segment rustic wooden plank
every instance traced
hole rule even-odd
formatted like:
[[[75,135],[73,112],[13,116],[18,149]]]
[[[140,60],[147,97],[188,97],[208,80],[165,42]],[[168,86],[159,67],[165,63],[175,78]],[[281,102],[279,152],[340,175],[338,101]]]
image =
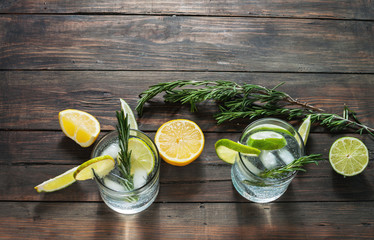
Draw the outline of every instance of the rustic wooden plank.
[[[374,73],[374,57],[369,50],[374,48],[374,24],[370,21],[338,21],[307,19],[245,18],[170,16],[135,16],[39,15],[2,15],[0,19],[0,41],[0,69],[47,69],[82,70],[86,69],[107,70],[172,70],[217,71],[265,71],[288,72],[321,72]]]
[[[244,203],[240,204],[224,203],[166,204],[156,203],[144,212],[137,215],[129,216],[117,214],[108,209],[103,203],[65,203],[3,202],[0,206],[0,219],[2,223],[0,227],[1,236],[7,239],[44,239],[48,238],[69,239],[73,236],[80,239],[96,239],[101,238],[124,239],[182,239],[270,239],[287,237],[287,239],[348,239],[351,235],[356,239],[372,239],[374,221],[370,211],[374,206],[374,202],[350,203],[282,203],[262,204]]]
[[[310,0],[301,2],[296,0],[272,0],[268,1],[256,0],[251,1],[237,0],[227,0],[207,1],[187,0],[178,2],[167,0],[152,1],[148,0],[129,1],[113,0],[109,2],[105,1],[96,1],[82,0],[76,1],[52,0],[48,1],[40,0],[20,0],[16,1],[2,1],[0,4],[0,13],[99,13],[146,14],[191,15],[218,16],[245,16],[278,17],[317,18],[361,19],[371,20],[374,19],[374,15],[372,2],[368,0],[360,1],[352,1],[348,0],[332,1]]]
[[[152,85],[162,82],[181,80],[232,80],[241,84],[246,83],[258,84],[271,88],[282,82],[286,83],[277,89],[286,92],[293,97],[322,108],[327,112],[341,114],[345,103],[356,111],[360,120],[370,126],[374,126],[374,97],[369,90],[374,88],[374,74],[316,74],[294,73],[249,73],[227,72],[181,72],[125,71],[57,71],[0,71],[0,87],[1,91],[0,100],[0,129],[35,130],[39,129],[60,130],[57,117],[59,111],[69,108],[74,108],[86,111],[94,115],[99,120],[102,130],[113,130],[115,126],[115,111],[119,109],[119,98],[124,98],[134,110],[139,99],[138,95]],[[230,122],[217,126],[213,116],[218,110],[213,103],[199,105],[199,112],[191,113],[188,105],[184,106],[165,104],[161,95],[153,100],[150,104],[146,104],[143,117],[137,118],[140,129],[146,131],[155,131],[162,123],[175,118],[188,118],[198,123],[204,131],[239,132],[251,121],[247,119]]]
[[[93,148],[93,146],[86,148],[82,148],[72,140],[68,138],[60,131],[0,131],[0,165],[35,165],[39,164],[66,165],[78,165],[89,159]],[[318,153],[322,154],[326,159],[328,156],[329,148],[335,140],[343,136],[353,136],[359,138],[365,143],[369,150],[369,155],[374,156],[374,141],[366,134],[362,136],[355,134],[331,134],[311,133],[309,137],[306,149],[306,154]],[[223,163],[216,155],[214,145],[217,140],[223,138],[227,138],[235,141],[239,139],[241,133],[219,133],[205,132],[205,146],[203,151],[199,158],[194,163],[198,168],[200,164],[206,164],[219,165]],[[194,168],[190,171],[195,173],[189,177],[198,179],[200,176]],[[146,132],[153,140],[155,132]],[[170,174],[175,169],[179,169],[178,167],[170,168]],[[108,132],[102,132],[99,137],[101,137]],[[179,175],[183,179],[189,176]]]
[[[160,192],[155,202],[249,202],[236,192],[231,182],[230,175],[230,166],[226,165],[216,165],[194,164],[190,166],[182,168],[178,168],[163,164],[161,170],[161,183]],[[361,174],[354,177],[346,178],[334,172],[328,162],[323,162],[318,166],[307,166],[307,173],[299,173],[292,183],[287,191],[277,202],[306,202],[310,201],[323,202],[327,202],[331,201],[335,202],[348,201],[352,202],[363,201],[374,201],[374,195],[373,190],[374,184],[373,166],[372,160],[366,170]],[[51,201],[72,202],[82,202],[101,201],[97,188],[94,181],[77,182],[65,189],[52,193],[37,193],[33,187],[73,167],[73,165],[67,165],[55,166],[48,165],[28,166],[7,166],[3,165],[0,175],[0,201],[34,201],[47,202]],[[185,177],[183,180],[181,176]]]
[[[64,139],[60,134],[51,134],[47,132],[27,132],[18,131],[9,133],[0,132],[0,161],[1,165],[0,180],[0,201],[96,201],[100,200],[94,181],[79,182],[64,190],[55,193],[43,194],[37,194],[33,187],[46,180],[56,176],[88,159],[91,149],[85,149],[78,147],[73,147],[74,143],[62,143],[55,139]],[[161,190],[157,202],[247,202],[232,187],[230,174],[230,165],[224,163],[215,155],[214,144],[216,140],[223,137],[221,133],[206,133],[206,144],[203,153],[196,161],[185,167],[176,167],[162,162],[161,169]],[[307,172],[298,174],[287,193],[278,201],[363,201],[374,199],[374,180],[372,159],[364,173],[352,178],[344,178],[334,172],[327,161],[321,162],[318,166],[312,165],[307,166]],[[344,135],[331,136],[324,134],[311,134],[308,144],[307,153],[321,153],[327,159],[329,148],[334,140]],[[367,136],[356,136],[363,140],[370,152],[370,156],[373,156],[374,142]],[[240,134],[225,134],[224,138],[236,139]]]

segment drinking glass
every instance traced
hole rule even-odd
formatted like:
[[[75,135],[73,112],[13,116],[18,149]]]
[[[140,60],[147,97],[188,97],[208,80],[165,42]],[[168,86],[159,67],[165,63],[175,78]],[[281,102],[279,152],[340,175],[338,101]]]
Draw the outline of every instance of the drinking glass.
[[[116,158],[119,149],[118,144],[119,143],[117,131],[113,131],[104,136],[95,146],[91,156],[92,158],[103,155],[111,155],[116,161],[116,166],[108,175],[102,178],[98,177],[94,172],[94,177],[98,187],[101,196],[106,205],[114,211],[124,214],[132,214],[140,212],[148,208],[153,203],[157,196],[159,191],[160,160],[158,150],[153,141],[144,133],[138,130],[130,129],[130,138],[138,138],[143,141],[152,152],[154,159],[154,167],[151,173],[147,174],[143,183],[139,186],[137,186],[132,190],[127,191],[120,183],[124,181],[119,171]]]
[[[275,150],[261,150],[260,156],[250,156],[245,154],[239,153],[234,164],[231,169],[231,176],[233,184],[237,191],[245,198],[253,202],[262,203],[270,202],[275,200],[282,196],[297,173],[297,171],[292,172],[283,177],[277,178],[268,178],[260,177],[260,173],[267,170],[286,165],[294,160],[304,156],[304,144],[302,139],[298,132],[289,124],[282,120],[274,118],[265,118],[253,122],[247,126],[240,137],[239,142],[246,145],[249,138],[252,134],[261,131],[269,131],[279,133],[285,138],[287,143],[285,147]]]

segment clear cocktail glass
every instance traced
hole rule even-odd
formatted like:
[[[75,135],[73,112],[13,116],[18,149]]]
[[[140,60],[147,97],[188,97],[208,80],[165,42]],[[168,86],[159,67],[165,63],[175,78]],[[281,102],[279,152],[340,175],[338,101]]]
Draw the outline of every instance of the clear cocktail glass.
[[[116,161],[116,166],[108,175],[103,178],[99,178],[95,173],[94,175],[101,197],[108,207],[117,212],[124,214],[132,214],[140,212],[148,208],[153,203],[157,196],[159,191],[160,160],[158,150],[153,141],[144,133],[138,130],[130,129],[130,138],[137,138],[143,142],[151,151],[154,157],[154,166],[151,172],[148,174],[144,171],[138,171],[134,173],[134,190],[127,190],[124,186],[120,171],[118,170],[118,166],[116,158],[119,150],[118,143],[119,143],[117,131],[113,131],[104,136],[95,146],[91,156],[92,158],[103,155],[111,155]]]
[[[288,123],[279,119],[271,118],[266,118],[255,121],[246,127],[239,140],[240,143],[246,145],[250,136],[255,133],[261,131],[266,131],[275,132],[282,135],[286,139],[287,143],[283,148],[275,150],[261,150],[259,157],[239,153],[235,162],[231,170],[231,176],[233,184],[237,191],[245,198],[251,201],[259,203],[264,203],[273,201],[279,198],[287,189],[290,183],[296,175],[297,171],[291,172],[282,177],[274,178],[261,177],[261,172],[283,166],[288,164],[294,160],[304,156],[304,144],[302,139],[298,132]]]

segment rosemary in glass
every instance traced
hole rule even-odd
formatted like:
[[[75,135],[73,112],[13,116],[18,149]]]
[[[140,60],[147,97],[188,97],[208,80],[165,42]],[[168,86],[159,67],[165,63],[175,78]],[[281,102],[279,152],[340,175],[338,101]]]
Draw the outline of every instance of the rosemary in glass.
[[[121,179],[121,183],[128,192],[134,189],[133,177],[131,174],[131,151],[128,150],[128,144],[130,133],[130,124],[129,126],[127,115],[125,117],[123,110],[120,111],[116,111],[117,123],[116,128],[118,133],[119,141],[120,153],[119,151],[117,161],[119,172],[120,170],[121,176],[117,179]],[[129,197],[125,200],[129,202],[134,202],[138,200],[138,196],[133,197]]]

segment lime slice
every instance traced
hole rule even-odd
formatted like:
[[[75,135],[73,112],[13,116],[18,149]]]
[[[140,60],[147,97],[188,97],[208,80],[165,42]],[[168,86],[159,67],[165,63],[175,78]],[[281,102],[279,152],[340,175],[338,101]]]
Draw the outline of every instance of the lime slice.
[[[262,124],[260,125],[255,127],[251,129],[251,132],[266,131],[272,131],[286,134],[292,136],[291,132],[284,128],[274,124]]]
[[[52,192],[65,188],[69,186],[76,181],[73,175],[75,171],[78,167],[75,167],[57,176],[42,183],[35,187],[33,188],[35,188],[37,192]]]
[[[127,114],[129,124],[131,129],[138,129],[138,126],[134,116],[133,112],[130,107],[125,101],[126,100],[120,99],[121,105],[121,107],[124,112],[125,118]]]
[[[367,166],[369,161],[369,157],[368,150],[364,143],[357,138],[349,137],[343,137],[336,140],[333,144],[330,149],[329,156],[329,160],[331,165],[336,172],[345,176],[353,176],[358,174],[362,172]]]
[[[250,135],[250,136],[247,142],[248,146],[249,146],[262,150],[275,150],[280,149],[287,145],[286,139],[280,134],[276,132],[272,131],[260,131]]]
[[[85,162],[78,167],[74,173],[74,178],[77,180],[84,180],[91,179],[94,177],[92,169],[94,170],[96,174],[100,177],[104,177],[106,175],[113,169],[115,165],[115,161],[112,157],[108,155],[103,155],[105,156],[100,156],[89,160]]]
[[[238,152],[244,153],[250,155],[257,156],[259,155],[261,151],[255,148],[244,145],[233,141],[228,139],[221,139],[216,142],[215,147],[216,153],[219,158],[224,161],[228,163],[233,164],[235,163],[236,155],[237,157]]]
[[[308,115],[308,116],[303,122],[300,126],[298,130],[299,133],[303,140],[305,146],[309,135],[309,134],[311,126],[311,115]]]
[[[128,144],[128,148],[130,152],[131,150],[131,174],[133,174],[139,169],[143,169],[149,174],[151,173],[154,167],[155,163],[155,159],[154,154],[148,145],[142,140],[138,138],[130,138]]]

